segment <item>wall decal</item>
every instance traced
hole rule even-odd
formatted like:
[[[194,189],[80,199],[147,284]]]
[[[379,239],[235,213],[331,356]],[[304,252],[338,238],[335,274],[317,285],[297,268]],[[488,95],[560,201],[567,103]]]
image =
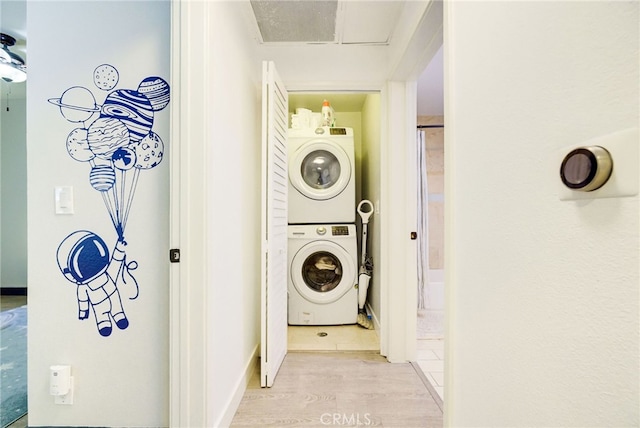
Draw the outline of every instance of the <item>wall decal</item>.
[[[139,286],[132,273],[139,266],[136,261],[127,262],[125,251],[125,230],[141,172],[157,167],[162,161],[164,154],[164,144],[159,135],[152,131],[154,123],[154,113],[163,109],[170,103],[170,87],[164,79],[154,76],[144,78],[136,89],[115,89],[120,79],[119,71],[110,64],[102,64],[95,68],[93,75],[93,83],[99,90],[108,92],[101,105],[97,104],[96,95],[84,86],[73,86],[63,92],[59,98],[49,98],[48,102],[58,107],[63,118],[77,126],[66,137],[66,151],[72,159],[89,164],[88,179],[90,186],[99,193],[117,236],[117,241],[111,253],[104,239],[89,230],[77,230],[66,236],[57,249],[58,266],[65,278],[77,285],[78,315],[80,320],[88,319],[92,310],[98,331],[103,336],[109,336],[113,330],[113,321],[121,331],[130,325],[122,303],[123,292],[127,287],[130,301],[139,296]]]

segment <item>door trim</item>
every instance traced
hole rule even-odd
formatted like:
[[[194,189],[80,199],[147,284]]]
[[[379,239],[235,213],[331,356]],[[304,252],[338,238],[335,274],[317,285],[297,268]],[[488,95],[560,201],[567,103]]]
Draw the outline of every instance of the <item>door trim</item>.
[[[170,263],[169,402],[169,422],[172,427],[195,426],[208,426],[207,415],[208,392],[207,360],[208,336],[206,318],[207,292],[206,287],[181,287],[181,284],[205,284],[207,276],[206,249],[207,228],[206,215],[207,192],[206,171],[209,109],[206,95],[209,91],[209,62],[201,59],[201,53],[209,51],[209,2],[172,2],[171,43],[171,79],[172,94],[170,162],[170,248],[180,248],[184,256],[179,263]],[[188,37],[198,33],[198,37]],[[197,56],[198,61],[190,61]]]

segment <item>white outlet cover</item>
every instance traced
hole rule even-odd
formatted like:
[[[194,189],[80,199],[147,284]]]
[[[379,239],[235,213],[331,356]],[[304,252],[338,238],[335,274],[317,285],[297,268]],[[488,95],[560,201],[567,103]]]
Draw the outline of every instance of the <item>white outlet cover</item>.
[[[554,157],[559,199],[564,201],[571,200],[580,200],[602,198],[629,197],[637,195],[640,187],[640,148],[640,135],[637,127],[598,137],[575,145],[565,147]],[[565,186],[560,177],[560,167],[565,156],[574,149],[587,146],[601,146],[609,152],[613,161],[613,166],[611,177],[601,188],[588,192],[576,191]]]
[[[74,394],[74,379],[72,375],[70,378],[70,387],[69,391],[66,395],[56,396],[54,398],[54,403],[58,405],[71,405],[73,404]]]

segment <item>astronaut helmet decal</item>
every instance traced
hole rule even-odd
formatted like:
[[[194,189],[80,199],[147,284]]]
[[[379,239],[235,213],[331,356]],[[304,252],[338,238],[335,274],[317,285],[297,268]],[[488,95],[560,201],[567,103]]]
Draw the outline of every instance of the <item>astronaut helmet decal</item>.
[[[57,254],[58,265],[61,271],[68,280],[74,283],[81,284],[86,284],[106,271],[110,262],[109,250],[103,239],[99,236],[92,232],[84,230],[80,230],[72,233],[65,238],[58,247]]]

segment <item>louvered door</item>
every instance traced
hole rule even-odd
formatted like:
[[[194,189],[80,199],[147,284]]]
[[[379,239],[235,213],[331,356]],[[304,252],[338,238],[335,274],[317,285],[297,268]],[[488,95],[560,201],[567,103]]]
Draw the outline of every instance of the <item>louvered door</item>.
[[[287,351],[287,194],[288,187],[287,162],[288,94],[277,74],[274,63],[264,61],[263,66],[262,117],[262,154],[263,172],[262,195],[262,248],[261,315],[261,387],[272,387],[276,375],[283,361]]]

